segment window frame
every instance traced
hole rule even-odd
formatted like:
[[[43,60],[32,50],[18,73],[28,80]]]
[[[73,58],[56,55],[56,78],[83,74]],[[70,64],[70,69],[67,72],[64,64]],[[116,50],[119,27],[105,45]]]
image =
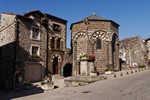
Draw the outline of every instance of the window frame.
[[[98,38],[96,40],[96,49],[102,49],[102,39]],[[99,42],[100,42],[100,43],[99,44]],[[99,45],[100,45],[100,46],[99,47]]]
[[[41,32],[40,27],[36,26],[32,26],[31,29],[31,33],[30,38],[33,40],[41,40]],[[34,38],[33,34],[34,35],[33,29],[38,29],[39,30],[37,38]]]
[[[52,36],[50,45],[51,49],[55,49],[55,37],[53,37]]]
[[[31,45],[30,48],[30,53],[31,57],[33,54],[32,49],[33,51],[33,47],[38,47],[38,50],[36,55],[39,56],[40,56],[40,46],[38,45]]]
[[[53,24],[52,28],[54,32],[61,32],[61,25],[57,24],[58,23],[53,23]],[[58,27],[60,29],[55,29],[55,27]]]
[[[57,41],[57,49],[60,50],[61,50],[61,38],[58,38]]]

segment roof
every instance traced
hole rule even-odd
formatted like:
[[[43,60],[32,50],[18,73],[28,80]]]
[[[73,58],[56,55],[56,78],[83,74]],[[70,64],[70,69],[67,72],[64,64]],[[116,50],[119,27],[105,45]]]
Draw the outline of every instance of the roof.
[[[11,13],[5,12],[0,13],[3,14],[4,14],[17,16],[18,14]]]
[[[37,10],[33,10],[35,11],[31,11],[29,12],[24,14],[25,18],[26,17],[34,13],[38,14],[37,13],[42,17],[44,16],[41,11]]]
[[[45,13],[46,16],[47,14],[47,17],[54,19],[56,19],[62,22],[66,23],[68,21],[66,20],[61,18],[48,14]]]
[[[67,21],[61,18],[59,18],[55,16],[45,13],[43,13],[39,10],[33,10],[35,11],[31,11],[29,12],[24,14],[25,17],[30,16],[30,15],[35,13],[40,15],[42,17],[46,16],[45,15],[50,18],[59,20],[60,21],[65,22],[66,24]]]
[[[82,20],[83,22],[85,19],[92,20],[108,20],[103,18],[99,16],[97,16],[94,12],[93,14],[87,17]]]
[[[134,36],[130,37],[127,37],[119,40],[122,41],[126,41],[136,39],[140,39],[142,37],[138,36]]]
[[[26,17],[18,14],[10,13],[6,12],[2,12],[2,14],[12,15],[17,17],[18,18],[22,18],[32,21],[32,19]]]
[[[117,25],[118,26],[120,25],[115,22],[111,20],[106,19],[96,15],[94,12],[93,14],[87,17],[82,20],[71,24],[70,30],[72,27],[72,25],[77,24],[83,22],[87,19],[89,20],[87,21],[106,21],[111,22]]]
[[[2,12],[2,14],[5,14],[17,16],[18,18],[22,18],[32,21],[32,19],[30,18],[27,17],[33,14],[38,14],[42,17],[46,16],[45,15],[50,18],[53,19],[55,19],[62,22],[66,24],[67,20],[65,20],[61,18],[55,16],[45,13],[43,13],[39,10],[33,10],[35,11],[31,11],[29,12],[24,14],[23,16],[18,14],[10,13]]]
[[[148,39],[145,39],[145,43],[146,42],[150,40],[150,38],[146,38]]]

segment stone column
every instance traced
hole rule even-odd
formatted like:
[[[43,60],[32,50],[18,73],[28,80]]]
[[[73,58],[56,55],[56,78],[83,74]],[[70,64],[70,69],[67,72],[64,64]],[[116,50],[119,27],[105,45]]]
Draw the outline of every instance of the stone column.
[[[109,64],[109,60],[110,56],[109,53],[110,55],[109,51],[110,53],[109,49],[110,47],[109,46],[109,42],[108,41],[106,42],[107,48],[107,64]]]
[[[119,45],[120,44],[116,43],[116,47],[115,50],[116,48],[115,55],[115,61],[116,65],[115,63],[116,70],[119,70],[120,65],[119,67],[120,64],[119,59]]]
[[[54,73],[53,70],[53,59],[52,57],[51,62],[49,68],[51,73],[53,74]]]
[[[73,53],[74,51],[73,56],[73,75],[77,76],[78,72],[77,71],[77,42],[74,42],[74,40],[72,46],[73,44]]]
[[[96,53],[94,51],[94,46],[95,42],[93,40],[92,45],[92,54]]]
[[[108,48],[109,56],[109,64],[112,64],[112,55],[113,57],[112,50],[112,42],[110,41],[108,41],[108,46],[109,50]]]
[[[62,75],[61,74],[61,61],[58,61],[58,74]]]
[[[60,50],[63,50],[63,40],[61,38],[60,43]]]

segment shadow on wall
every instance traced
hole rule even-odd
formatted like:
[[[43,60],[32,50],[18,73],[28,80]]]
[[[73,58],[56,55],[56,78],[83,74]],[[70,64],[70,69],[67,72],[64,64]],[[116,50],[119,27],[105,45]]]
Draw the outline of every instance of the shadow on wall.
[[[38,59],[38,60],[33,59],[32,56],[30,59],[29,55],[31,55],[22,48],[23,47],[18,47],[18,54],[16,51],[16,44],[17,43],[13,42],[6,45],[0,47],[0,100],[8,100],[19,97],[35,94],[39,93],[43,93],[44,92],[41,88],[33,86],[31,83],[30,86],[31,87],[33,88],[30,90],[26,90],[27,88],[22,87],[21,84],[23,84],[23,80],[21,80],[18,76],[18,75],[22,75],[22,79],[24,79],[24,72],[25,72],[23,67],[25,66],[22,63],[24,60],[32,62],[36,62],[37,63],[43,59],[39,58]],[[19,59],[24,59],[22,60],[16,60],[17,57],[15,56],[16,54],[19,55]],[[19,92],[15,91],[13,91],[14,87],[15,87],[15,90],[19,88],[21,88]],[[36,71],[35,69],[34,71]],[[30,72],[32,72],[31,70]],[[33,76],[32,74],[31,76]],[[15,75],[15,79],[14,77]],[[15,82],[15,85],[14,84]]]
[[[15,87],[16,87],[17,84],[19,79],[18,78],[19,76],[17,75],[22,75],[23,80],[26,76],[24,77],[25,74],[24,73],[29,76],[35,78],[33,77],[38,76],[36,81],[40,81],[42,79],[42,75],[44,75],[44,70],[45,70],[43,66],[39,63],[41,61],[42,63],[42,59],[40,57],[34,56],[35,57],[30,56],[29,52],[28,52],[23,48],[20,46],[17,47],[15,42],[11,42],[13,43],[10,43],[0,47],[0,89],[7,90],[11,90]],[[33,65],[34,63],[34,68],[30,69],[31,66],[28,67],[28,72],[25,67],[26,67],[24,61],[28,62],[32,62]],[[34,82],[36,80],[30,80],[30,82]],[[35,74],[33,75],[29,74],[32,73],[31,72]],[[35,72],[40,72],[40,74],[38,73]],[[16,77],[13,76],[18,76]],[[17,59],[18,57],[18,61]],[[15,82],[15,86],[14,84]],[[40,65],[42,66],[39,66]],[[37,68],[38,67],[40,68]]]
[[[15,58],[15,54],[14,56],[15,52],[15,42],[11,42],[13,43],[10,43],[6,45],[0,47],[0,89],[11,90],[13,88],[14,76],[14,72]]]

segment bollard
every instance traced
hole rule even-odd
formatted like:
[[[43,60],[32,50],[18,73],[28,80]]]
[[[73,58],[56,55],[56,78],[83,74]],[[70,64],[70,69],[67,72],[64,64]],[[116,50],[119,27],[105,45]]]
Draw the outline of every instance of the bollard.
[[[131,71],[131,74],[133,74],[133,71]]]
[[[126,74],[129,75],[128,71]]]
[[[143,67],[141,70],[143,71]]]
[[[140,73],[140,68],[139,71]]]
[[[135,70],[135,73],[137,73],[137,70]]]
[[[121,74],[120,72],[120,76],[123,76],[122,72]]]
[[[114,76],[115,79],[117,77],[115,73]]]

